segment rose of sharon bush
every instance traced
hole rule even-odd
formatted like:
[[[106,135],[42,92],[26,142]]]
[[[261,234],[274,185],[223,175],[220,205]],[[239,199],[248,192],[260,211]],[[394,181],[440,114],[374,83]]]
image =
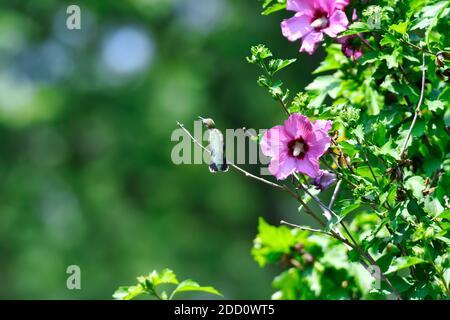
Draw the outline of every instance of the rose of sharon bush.
[[[269,171],[279,180],[285,179],[293,173],[298,172],[307,175],[312,178],[319,177],[321,173],[318,160],[326,151],[329,147],[331,139],[328,134],[332,125],[331,121],[323,120],[317,120],[311,123],[308,117],[295,113],[290,116],[284,123],[284,125],[276,126],[266,131],[260,143],[263,154],[272,158],[269,167]]]
[[[349,1],[347,0],[287,0],[287,10],[297,12],[293,17],[282,21],[281,25],[282,33],[290,41],[295,41],[301,38],[303,39],[302,45],[300,51],[304,51],[311,54],[315,51],[317,44],[323,40],[324,33],[331,37],[335,38],[337,34],[347,29],[348,24],[348,20],[343,10]]]

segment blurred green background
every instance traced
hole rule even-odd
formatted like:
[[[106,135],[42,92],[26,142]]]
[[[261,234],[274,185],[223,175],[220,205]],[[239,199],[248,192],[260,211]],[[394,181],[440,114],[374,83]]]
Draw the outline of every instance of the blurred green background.
[[[229,299],[262,299],[270,297],[274,269],[260,269],[249,254],[260,215],[274,224],[282,218],[299,222],[296,205],[287,197],[231,171],[225,174],[210,175],[206,165],[173,165],[170,156],[174,144],[170,138],[178,120],[191,129],[197,115],[213,117],[220,128],[268,128],[282,121],[283,114],[267,93],[256,85],[258,70],[244,61],[251,45],[266,43],[278,57],[299,57],[300,61],[281,76],[293,91],[300,90],[309,80],[309,73],[317,66],[320,56],[311,57],[298,53],[299,44],[291,44],[281,36],[279,21],[288,14],[260,16],[260,3],[255,0],[106,0],[99,1],[8,0],[0,3],[0,298],[7,299],[109,299],[117,286],[133,284],[136,276],[169,266],[183,279],[189,276],[201,283],[215,286]],[[70,3],[81,6],[82,30],[66,29],[66,8]],[[66,268],[71,264],[79,265],[82,273],[81,290],[68,290]],[[249,171],[258,172],[258,166],[248,166]]]

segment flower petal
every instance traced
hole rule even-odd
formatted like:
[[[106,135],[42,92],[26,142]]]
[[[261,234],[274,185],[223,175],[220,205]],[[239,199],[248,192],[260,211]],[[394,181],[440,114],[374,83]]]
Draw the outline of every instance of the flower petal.
[[[307,15],[301,14],[296,14],[293,18],[286,19],[281,22],[281,27],[283,36],[287,38],[290,41],[294,41],[299,39],[305,36],[310,33],[314,29],[310,25],[310,19]]]
[[[338,10],[333,13],[329,19],[329,26],[321,31],[325,32],[328,36],[332,37],[335,37],[341,32],[346,30],[348,25],[348,21],[347,17],[343,11]]]
[[[363,53],[362,49],[357,49],[359,50],[353,50],[352,57],[353,55],[353,58],[355,61],[360,58],[363,54]]]
[[[342,10],[349,4],[349,0],[335,0],[335,9],[338,10]]]
[[[327,170],[319,170],[319,175],[315,178],[312,180],[311,184],[315,186],[316,186],[316,188],[320,190],[324,190],[336,182],[336,176],[334,173],[326,171]]]
[[[305,174],[312,178],[313,178],[317,177],[320,173],[320,167],[318,163],[318,160],[309,158],[310,157],[305,157],[302,159],[296,159],[296,168],[298,172]]]
[[[318,119],[320,120],[315,120],[313,124],[313,128],[316,132],[316,130],[322,130],[326,132],[324,133],[328,133],[331,130],[332,126],[332,121],[328,120],[322,120]]]
[[[311,15],[314,9],[312,1],[308,0],[288,0],[286,9],[290,11],[301,12],[306,14]]]
[[[271,173],[279,180],[283,180],[285,179],[296,171],[296,162],[295,158],[293,158],[287,155],[283,155],[279,158],[277,157],[272,159],[270,163],[268,168]]]
[[[304,37],[301,48],[300,47],[300,52],[306,52],[311,55],[315,50],[317,46],[317,43],[323,40],[323,33],[321,32],[311,32],[306,36]]]
[[[284,127],[280,125],[272,128],[266,131],[263,136],[260,143],[261,150],[264,155],[271,157],[278,157],[280,153],[287,153],[287,144],[290,139],[287,135]]]
[[[330,145],[331,139],[327,134],[326,136],[323,132],[319,132],[315,132],[316,141],[308,140],[308,144],[309,148],[307,154],[308,157],[316,159],[320,158],[328,149]]]
[[[284,123],[284,127],[285,131],[292,139],[296,139],[301,137],[306,138],[312,131],[312,125],[308,117],[301,115],[297,113],[293,113]]]
[[[349,0],[312,0],[314,7],[316,10],[320,10],[329,14],[330,16],[334,11],[339,10],[344,10],[347,5],[349,4]]]
[[[356,9],[354,9],[352,15],[352,20],[354,21],[358,19],[358,17]]]
[[[334,0],[314,0],[313,3],[316,10],[320,10],[320,11],[329,13],[330,15],[335,9],[336,1]]]

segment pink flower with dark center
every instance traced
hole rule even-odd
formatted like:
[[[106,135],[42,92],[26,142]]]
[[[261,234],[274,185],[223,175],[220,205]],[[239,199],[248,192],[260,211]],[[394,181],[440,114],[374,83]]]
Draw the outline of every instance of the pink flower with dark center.
[[[313,179],[320,175],[319,158],[328,150],[331,139],[328,134],[332,125],[331,121],[325,120],[317,120],[311,123],[309,118],[298,113],[294,113],[285,121],[283,125],[276,126],[266,131],[260,143],[263,154],[272,158],[268,170],[279,180],[285,179],[290,175],[297,172],[307,175]]]
[[[295,41],[303,37],[302,45],[299,52],[304,51],[311,54],[315,51],[317,44],[323,40],[324,33],[333,38],[339,33],[347,29],[348,24],[348,20],[343,10],[350,0],[287,0],[287,10],[297,12],[293,17],[282,21],[281,26],[283,35],[290,41]]]
[[[355,61],[363,55],[362,46],[362,41],[366,41],[363,37],[362,33],[357,35],[352,35],[340,37],[335,40],[342,45],[341,49],[344,55],[348,57],[353,59]],[[358,18],[356,10],[354,10],[352,16],[352,20],[354,21],[358,19]]]

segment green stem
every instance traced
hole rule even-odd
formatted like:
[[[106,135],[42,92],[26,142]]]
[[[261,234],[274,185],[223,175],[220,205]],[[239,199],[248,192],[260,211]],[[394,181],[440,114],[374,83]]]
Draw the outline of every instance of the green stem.
[[[264,61],[261,61],[261,66],[265,72],[266,74],[270,79],[271,83],[273,83],[273,76],[269,71]],[[277,95],[277,99],[280,103],[283,109],[288,116],[290,115],[290,112],[289,112],[287,107],[285,103],[283,102],[282,98]]]

